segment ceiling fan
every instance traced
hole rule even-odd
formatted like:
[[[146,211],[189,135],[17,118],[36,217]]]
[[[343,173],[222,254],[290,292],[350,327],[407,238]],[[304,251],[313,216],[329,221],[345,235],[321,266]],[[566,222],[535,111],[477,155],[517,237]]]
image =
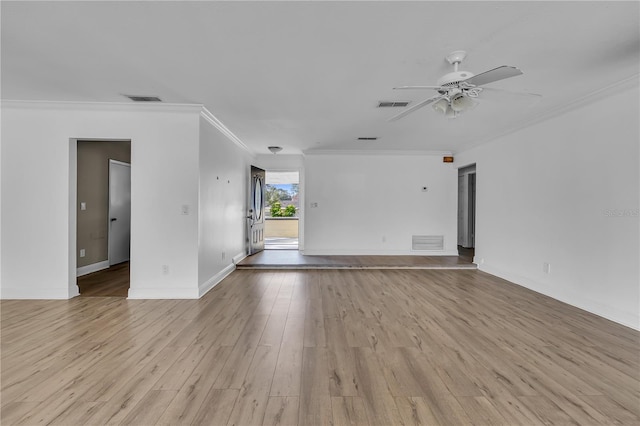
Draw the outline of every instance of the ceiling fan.
[[[392,117],[387,121],[395,121],[433,102],[433,109],[441,113],[448,118],[455,118],[461,113],[477,106],[477,99],[483,91],[499,91],[498,89],[487,88],[482,86],[500,80],[523,74],[521,70],[512,66],[502,66],[477,74],[458,70],[459,65],[466,57],[466,51],[455,51],[446,56],[446,60],[454,67],[454,71],[439,78],[436,86],[406,86],[394,87],[395,90],[412,89],[430,89],[438,91],[437,95],[419,102],[401,113]],[[530,97],[540,97],[540,95],[527,93],[515,93],[519,96]],[[500,91],[513,94],[513,92]]]

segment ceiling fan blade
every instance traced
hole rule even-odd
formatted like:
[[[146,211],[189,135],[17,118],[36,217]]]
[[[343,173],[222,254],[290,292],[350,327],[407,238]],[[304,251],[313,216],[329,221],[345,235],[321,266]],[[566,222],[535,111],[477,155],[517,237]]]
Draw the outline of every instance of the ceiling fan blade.
[[[402,86],[398,87],[394,87],[393,90],[414,89],[432,89],[437,90],[441,89],[441,86]]]
[[[504,101],[508,102],[515,101],[522,101],[527,102],[532,104],[538,101],[542,98],[542,95],[538,94],[522,92],[516,92],[500,89],[483,87],[479,97],[484,100],[493,101]]]
[[[390,118],[388,121],[395,121],[421,108],[441,98],[443,96],[438,95],[438,96],[433,97],[422,101],[416,104],[402,112]]]
[[[516,76],[523,74],[521,70],[515,67],[509,66],[501,66],[494,69],[479,74],[462,81],[465,83],[471,84],[475,86],[479,86],[487,84],[496,81]]]

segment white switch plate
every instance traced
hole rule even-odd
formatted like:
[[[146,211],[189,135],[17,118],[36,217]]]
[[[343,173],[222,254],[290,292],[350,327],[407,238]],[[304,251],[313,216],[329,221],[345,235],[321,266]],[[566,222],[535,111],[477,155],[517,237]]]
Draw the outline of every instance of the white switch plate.
[[[85,249],[80,249],[80,256],[81,258],[85,257],[86,254]]]
[[[80,205],[80,210],[84,210],[82,211],[86,210],[86,202],[81,202]]]
[[[318,207],[318,203],[316,202],[311,202],[310,205],[311,208],[316,208]]]

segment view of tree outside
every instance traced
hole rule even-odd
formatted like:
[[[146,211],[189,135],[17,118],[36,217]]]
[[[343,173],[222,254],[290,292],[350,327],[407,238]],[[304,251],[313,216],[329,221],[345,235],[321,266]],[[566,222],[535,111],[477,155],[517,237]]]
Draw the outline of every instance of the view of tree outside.
[[[286,183],[289,173],[267,172],[267,182],[265,186],[265,217],[298,217],[299,205],[299,183],[295,182],[290,183]],[[297,180],[297,174],[295,179],[289,178],[288,180]]]

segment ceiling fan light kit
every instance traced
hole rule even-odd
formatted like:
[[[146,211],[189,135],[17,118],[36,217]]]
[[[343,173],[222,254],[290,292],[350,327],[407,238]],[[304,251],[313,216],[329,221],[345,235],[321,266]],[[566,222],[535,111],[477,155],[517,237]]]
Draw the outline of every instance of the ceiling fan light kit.
[[[476,100],[483,90],[482,85],[523,74],[521,70],[512,66],[501,66],[479,74],[475,74],[468,71],[458,71],[459,64],[466,58],[466,51],[457,50],[444,57],[454,68],[453,72],[446,74],[437,80],[437,86],[405,86],[397,87],[393,89],[429,89],[437,91],[438,95],[419,102],[402,112],[390,118],[389,121],[395,121],[429,104],[433,104],[433,109],[448,118],[456,118],[459,114],[474,108],[479,104]]]
[[[469,110],[475,107],[478,103],[470,96],[466,95],[463,93],[458,93],[450,97],[450,104],[452,109],[457,112],[461,112]]]

